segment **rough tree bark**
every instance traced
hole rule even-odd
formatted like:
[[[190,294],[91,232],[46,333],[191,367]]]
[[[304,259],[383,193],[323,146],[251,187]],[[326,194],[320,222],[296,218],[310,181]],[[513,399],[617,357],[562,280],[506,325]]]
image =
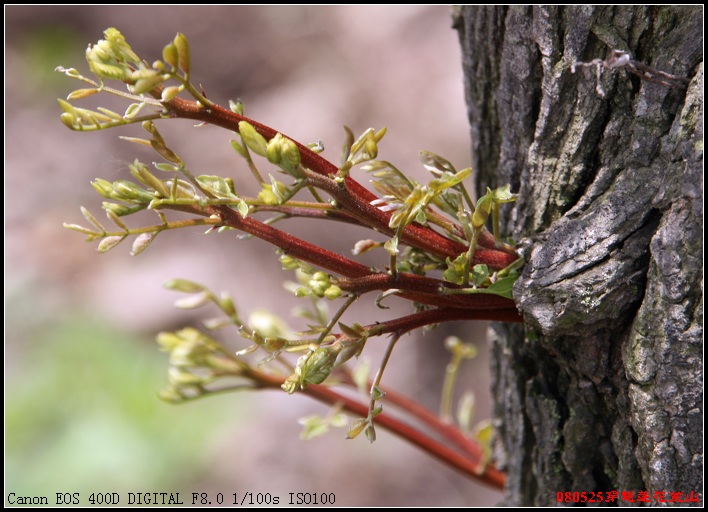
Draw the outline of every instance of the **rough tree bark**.
[[[554,505],[557,492],[626,491],[646,491],[653,504],[658,504],[656,492],[698,493],[702,488],[702,218],[703,26],[702,7],[657,6],[489,7],[467,6],[453,14],[462,45],[474,162],[480,188],[511,183],[519,198],[514,211],[506,216],[507,233],[522,242],[526,265],[515,289],[515,299],[527,322],[524,329],[500,327],[498,339],[492,342],[493,390],[498,433],[495,449],[497,463],[508,472],[505,502],[509,505]],[[594,67],[570,72],[570,63],[608,57],[613,49],[628,51],[637,61],[692,81],[686,88],[671,88],[641,79],[622,70],[603,71],[604,98],[597,93]]]

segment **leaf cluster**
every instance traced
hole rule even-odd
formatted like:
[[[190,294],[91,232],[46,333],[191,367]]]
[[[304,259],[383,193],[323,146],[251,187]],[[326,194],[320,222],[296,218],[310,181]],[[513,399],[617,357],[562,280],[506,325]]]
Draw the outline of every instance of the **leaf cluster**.
[[[147,165],[137,160],[129,167],[134,180],[94,180],[93,187],[106,200],[102,206],[115,228],[107,229],[86,208],[81,210],[90,227],[67,223],[65,227],[83,233],[89,241],[99,241],[98,251],[105,252],[134,236],[131,255],[142,253],[163,230],[207,226],[207,233],[236,231],[263,239],[275,247],[284,270],[295,272],[296,282],[288,288],[309,305],[298,312],[310,322],[306,330],[297,331],[270,313],[242,320],[230,295],[217,295],[201,284],[179,279],[169,281],[167,288],[190,295],[176,303],[182,309],[212,304],[223,315],[204,324],[206,331],[232,326],[248,346],[237,351],[228,350],[207,333],[190,327],[157,336],[159,345],[170,354],[169,384],[162,397],[175,402],[218,391],[279,386],[289,393],[300,390],[328,397],[320,384],[355,381],[344,363],[361,354],[369,338],[391,336],[384,360],[369,384],[366,414],[349,428],[348,438],[363,432],[371,442],[376,438],[374,419],[390,425],[380,402],[387,394],[379,384],[395,344],[407,331],[448,320],[481,319],[520,321],[511,293],[520,263],[512,246],[502,241],[499,232],[499,206],[515,199],[508,186],[488,191],[475,202],[465,185],[473,169],[457,170],[447,159],[422,150],[421,163],[433,176],[426,184],[415,181],[389,162],[377,159],[386,129],[367,129],[357,138],[348,127],[339,167],[320,157],[323,143],[303,144],[244,115],[244,103],[231,101],[228,110],[212,102],[190,82],[191,54],[186,37],[180,33],[163,49],[162,59],[149,63],[139,58],[117,29],[107,29],[103,40],[87,48],[86,57],[95,79],[82,76],[74,69],[56,68],[86,85],[59,102],[62,122],[73,131],[92,131],[139,123],[148,136],[122,139],[152,148],[162,161]],[[255,197],[244,196],[235,188],[233,176],[193,175],[186,160],[163,138],[155,123],[177,118],[196,120],[232,131],[231,145],[261,188]],[[387,258],[373,268],[275,228],[284,218],[352,223],[371,229],[375,238],[354,242],[354,255],[382,249]],[[369,292],[378,292],[376,304],[393,295],[410,301],[417,307],[411,315],[370,324],[341,320],[351,305]],[[123,115],[101,107],[94,110],[77,107],[74,102],[98,93],[120,96],[130,103]],[[158,223],[131,229],[123,219],[143,210],[155,212]],[[355,181],[356,173],[368,173],[379,197]],[[325,422],[309,421],[321,430],[340,422],[335,413]],[[260,350],[266,356],[255,363],[249,357]],[[338,308],[330,315],[327,304],[336,301]],[[170,211],[188,215],[171,220]],[[341,398],[350,410],[362,410]],[[229,378],[237,384],[223,386]],[[127,90],[109,84],[121,83]]]

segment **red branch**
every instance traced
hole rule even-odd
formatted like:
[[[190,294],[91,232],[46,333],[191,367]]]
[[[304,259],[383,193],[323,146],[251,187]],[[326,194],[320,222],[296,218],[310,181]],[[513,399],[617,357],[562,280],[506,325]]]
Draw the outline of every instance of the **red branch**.
[[[244,218],[228,206],[208,206],[203,209],[194,206],[193,211],[201,215],[219,215],[225,224],[260,238],[281,249],[288,255],[344,276],[336,282],[343,290],[358,294],[378,290],[400,289],[397,295],[418,302],[438,306],[433,309],[416,312],[407,316],[366,326],[370,335],[375,336],[391,333],[404,333],[426,325],[457,320],[490,320],[517,322],[523,321],[512,300],[493,295],[451,295],[441,293],[441,287],[454,288],[458,286],[443,281],[405,273],[389,274],[375,272],[360,263],[291,235],[250,217]],[[484,467],[482,451],[474,441],[468,439],[454,426],[447,424],[419,405],[400,395],[391,393],[391,402],[419,419],[458,449],[452,448],[387,413],[376,416],[376,424],[405,439],[441,461],[470,476],[497,488],[504,487],[504,474],[491,465]],[[314,172],[308,179],[311,185],[325,191],[333,198],[344,213],[338,220],[355,221],[389,235],[394,232],[389,226],[391,213],[382,211],[371,204],[376,196],[348,175],[341,184],[331,179],[340,169],[292,138],[299,148],[302,165]],[[279,133],[267,126],[216,105],[205,107],[194,101],[175,98],[164,104],[170,117],[191,119],[216,125],[237,132],[239,121],[247,121],[268,141]],[[420,224],[414,223],[405,228],[401,242],[444,258],[454,258],[468,250],[464,245]],[[513,251],[495,247],[494,238],[488,233],[484,233],[475,252],[475,263],[483,263],[495,269],[501,269],[513,263],[517,257]],[[323,385],[311,385],[302,390],[304,394],[331,405],[339,404],[348,411],[363,417],[369,414],[368,406]],[[284,379],[253,370],[252,379],[262,388],[279,388]],[[303,214],[292,209],[291,214]],[[152,94],[161,92],[159,87]]]
[[[300,151],[302,165],[312,170],[326,179],[317,180],[313,185],[327,191],[343,209],[366,225],[381,232],[391,235],[393,231],[388,225],[391,213],[382,211],[370,203],[378,197],[348,175],[341,185],[330,178],[339,171],[337,167],[307,147],[292,139]],[[240,115],[216,105],[205,108],[196,102],[179,98],[175,98],[165,104],[171,117],[192,119],[212,124],[238,132],[238,122],[248,121],[267,141],[276,136],[277,131],[252,119]],[[438,233],[427,227],[414,223],[405,228],[401,242],[417,247],[435,255],[454,258],[467,250],[465,246]],[[496,249],[486,249],[482,247],[475,252],[475,263],[482,263],[496,269],[504,268],[512,263],[517,258],[515,254]],[[483,245],[490,245],[489,237],[483,237]]]
[[[437,440],[383,411],[375,420],[375,424],[410,442],[437,459],[477,480],[499,489],[504,487],[505,475],[492,465],[483,466],[481,450],[470,448],[474,443],[467,439],[467,456]],[[364,404],[323,385],[308,385],[302,393],[329,405],[341,405],[345,410],[362,417],[366,417],[369,412],[368,404]],[[279,389],[283,382],[283,378],[258,372],[252,378],[257,385],[264,388]]]
[[[459,321],[465,319],[518,322],[522,321],[513,301],[493,294],[471,294],[449,295],[439,293],[441,287],[453,288],[457,286],[438,280],[405,273],[397,273],[395,277],[384,273],[375,273],[368,267],[360,263],[301,239],[250,217],[245,218],[228,206],[207,206],[203,211],[196,207],[191,207],[193,212],[203,215],[220,215],[225,225],[235,228],[257,237],[279,248],[292,257],[318,266],[350,279],[341,279],[343,290],[359,293],[378,289],[383,290],[395,288],[403,289],[398,295],[409,300],[445,308],[435,311],[449,311],[451,315],[457,315]]]

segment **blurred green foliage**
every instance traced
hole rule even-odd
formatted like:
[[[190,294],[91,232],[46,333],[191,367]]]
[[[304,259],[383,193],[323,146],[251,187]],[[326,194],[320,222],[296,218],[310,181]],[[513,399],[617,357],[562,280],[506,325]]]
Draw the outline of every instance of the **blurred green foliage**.
[[[58,323],[31,330],[33,338],[15,358],[14,368],[7,368],[5,397],[6,487],[19,495],[47,495],[52,492],[106,492],[139,491],[160,489],[175,490],[204,478],[212,458],[219,431],[234,421],[237,402],[248,397],[218,397],[178,407],[159,401],[157,391],[164,383],[165,355],[157,352],[153,341],[133,333],[123,332],[114,325],[85,315],[64,319]],[[228,407],[223,407],[223,400],[229,400]]]
[[[19,46],[23,61],[23,73],[29,73],[28,79],[24,82],[46,95],[47,89],[62,91],[68,90],[65,81],[53,71],[58,62],[67,62],[68,58],[72,57],[86,45],[79,34],[68,27],[60,25],[44,25],[23,34]]]

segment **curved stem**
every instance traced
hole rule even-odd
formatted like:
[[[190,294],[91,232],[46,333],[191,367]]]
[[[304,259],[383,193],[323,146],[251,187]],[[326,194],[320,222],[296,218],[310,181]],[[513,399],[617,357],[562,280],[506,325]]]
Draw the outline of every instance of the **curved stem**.
[[[481,461],[485,455],[477,442],[465,436],[458,428],[451,424],[441,420],[441,418],[420,404],[420,403],[390,389],[384,388],[387,403],[396,407],[407,414],[415,418],[431,429],[446,440],[465,452],[471,459]],[[353,385],[353,382],[347,384]]]
[[[478,316],[472,315],[474,319],[494,320],[520,322],[521,320],[512,300],[489,294],[458,295],[452,296],[442,294],[439,288],[449,286],[444,282],[410,274],[397,273],[395,277],[382,273],[372,272],[367,266],[348,258],[296,237],[250,217],[245,218],[229,207],[217,205],[206,205],[203,209],[193,204],[191,212],[201,215],[216,215],[220,217],[223,224],[240,230],[257,237],[281,249],[290,256],[339,274],[347,278],[362,278],[367,277],[375,283],[376,289],[398,288],[398,280],[405,286],[410,281],[411,290],[401,292],[401,296],[410,300],[436,306],[444,306],[453,310],[467,308],[469,312],[476,311]],[[425,287],[422,291],[418,291],[417,286]],[[436,289],[432,290],[433,282]]]
[[[435,458],[474,479],[501,490],[504,485],[505,475],[494,467],[490,465],[484,468],[482,464],[481,449],[478,457],[463,454],[389,414],[383,412],[376,417],[376,421],[379,426],[404,439]],[[300,392],[329,405],[339,405],[346,410],[361,417],[366,417],[368,413],[368,405],[364,404],[329,387],[322,385],[310,385]],[[258,372],[253,372],[258,374],[251,377],[259,388],[279,389],[284,380],[279,377]]]
[[[300,151],[302,166],[310,170],[307,175],[311,185],[327,192],[337,201],[338,205],[365,225],[390,235],[394,232],[388,225],[391,213],[382,211],[369,203],[377,198],[373,193],[347,175],[341,184],[331,178],[339,172],[337,167],[307,147],[292,139]],[[214,104],[207,108],[196,102],[179,98],[175,98],[164,104],[170,117],[192,119],[213,124],[234,131],[238,131],[238,122],[243,121],[249,122],[266,140],[273,138],[279,132],[267,126]],[[467,250],[465,246],[444,236],[429,228],[413,223],[405,228],[401,241],[442,257],[456,257]],[[517,256],[500,250],[489,249],[485,251],[479,251],[477,263],[482,263],[494,268],[504,268],[514,261]],[[160,88],[156,88],[152,94],[157,94]]]

